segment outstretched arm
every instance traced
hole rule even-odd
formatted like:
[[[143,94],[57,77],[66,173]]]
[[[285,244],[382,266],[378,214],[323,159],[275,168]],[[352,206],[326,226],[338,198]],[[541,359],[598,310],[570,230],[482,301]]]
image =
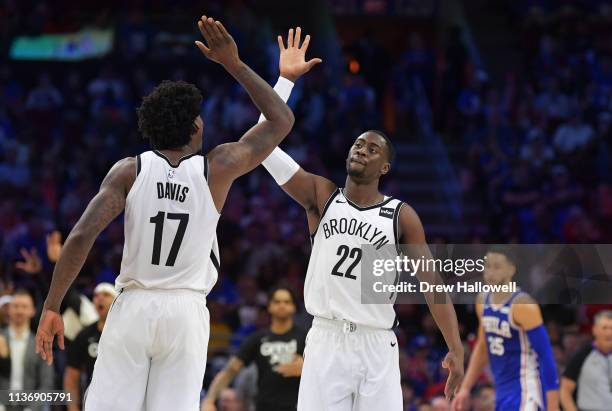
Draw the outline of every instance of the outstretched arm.
[[[311,233],[315,230],[318,223],[320,215],[325,203],[336,187],[331,181],[325,178],[305,171],[286,153],[277,147],[262,164],[284,191],[306,209]],[[310,35],[306,36],[301,45],[301,28],[297,27],[296,31],[289,29],[286,48],[281,36],[277,36],[280,51],[279,64],[280,77],[274,89],[284,101],[288,100],[292,90],[294,82],[322,60],[316,57],[306,62],[305,55],[310,42]],[[260,122],[265,120],[266,116],[263,112],[260,118]]]
[[[477,381],[482,372],[483,369],[489,360],[485,340],[484,331],[481,324],[478,325],[478,335],[471,354],[467,370],[466,369],[465,377],[458,392],[456,397],[452,403],[452,411],[466,411],[469,406],[470,391]],[[480,321],[483,307],[481,303],[476,303],[476,311]]]
[[[557,411],[560,409],[559,388],[559,382],[556,365],[549,337],[545,327],[539,305],[530,297],[524,294],[517,298],[512,306],[512,315],[514,322],[522,328],[525,332],[533,349],[538,355],[542,388],[546,394],[547,406],[547,411]]]
[[[126,197],[136,177],[136,162],[134,157],[121,160],[113,166],[103,181],[99,191],[89,204],[83,214],[70,233],[65,243],[54,270],[49,292],[44,305],[36,337],[36,351],[50,364],[53,358],[51,349],[54,338],[57,334],[59,346],[63,349],[63,323],[59,313],[60,305],[68,289],[80,271],[91,248],[99,233],[107,227],[124,209]]]
[[[235,378],[239,371],[243,368],[244,364],[238,357],[233,356],[222,370],[217,373],[210,386],[201,407],[201,411],[216,411],[215,404],[220,394],[231,382]]]
[[[442,334],[449,350],[443,362],[443,367],[449,369],[449,375],[445,389],[446,398],[450,399],[456,394],[463,378],[464,364],[464,352],[459,333],[459,329],[456,315],[452,301],[444,294],[444,302],[436,301],[436,294],[432,292],[424,293],[430,311]],[[406,254],[413,256],[424,256],[431,259],[431,254],[426,242],[423,226],[417,214],[410,206],[404,205],[400,210],[399,221],[402,244],[411,245]],[[421,271],[417,275],[418,280],[431,284],[439,282],[437,273]]]
[[[236,43],[221,23],[203,15],[198,24],[200,30],[208,45],[197,40],[196,45],[207,58],[220,64],[244,87],[253,102],[264,114],[267,120],[256,125],[246,132],[238,142],[219,145],[209,153],[209,184],[217,210],[221,210],[232,182],[240,176],[247,173],[261,163],[284,138],[292,128],[294,120],[293,114],[289,108],[263,79],[240,60]]]

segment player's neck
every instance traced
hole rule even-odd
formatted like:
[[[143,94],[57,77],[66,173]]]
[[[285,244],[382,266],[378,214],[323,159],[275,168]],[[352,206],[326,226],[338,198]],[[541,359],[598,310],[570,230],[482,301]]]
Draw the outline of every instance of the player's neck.
[[[347,177],[344,190],[344,195],[352,202],[360,206],[369,206],[381,202],[385,197],[378,191],[378,181],[376,180],[365,183],[361,183],[348,176]]]
[[[593,342],[593,346],[602,353],[606,355],[611,354],[612,354],[612,347],[609,347],[605,346],[605,344],[595,339]]]
[[[511,297],[513,293],[509,292],[496,292],[498,293],[493,293],[491,296],[491,303],[496,305],[501,304],[505,304]],[[507,283],[506,284],[502,284],[502,285],[506,285]]]
[[[292,319],[280,320],[282,319],[273,319],[270,326],[270,330],[275,334],[284,334],[291,330],[292,326],[293,328],[293,323]]]
[[[15,335],[20,336],[22,336],[29,328],[30,324],[26,321],[26,322],[19,324],[15,323],[11,323],[10,326],[15,334]]]
[[[191,143],[182,147],[174,149],[168,149],[158,150],[173,164],[177,164],[180,160],[182,158],[186,156],[200,152],[200,149],[193,146],[192,147]]]

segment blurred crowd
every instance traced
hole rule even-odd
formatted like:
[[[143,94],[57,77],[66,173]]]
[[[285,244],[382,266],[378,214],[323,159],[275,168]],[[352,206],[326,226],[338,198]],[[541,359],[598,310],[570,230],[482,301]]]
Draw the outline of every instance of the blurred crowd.
[[[490,230],[494,235],[491,241],[530,243],[589,243],[608,242],[612,237],[612,101],[612,13],[609,2],[596,1],[563,2],[541,1],[505,1],[507,15],[518,39],[520,60],[517,69],[507,73],[503,83],[493,84],[483,70],[468,62],[462,68],[460,82],[451,88],[450,99],[455,104],[442,107],[438,114],[441,121],[437,124],[449,137],[450,142],[464,147],[467,153],[461,174],[464,196],[480,199]]]
[[[500,234],[492,240],[524,242],[604,242],[612,237],[612,191],[609,162],[612,140],[612,75],[611,24],[576,25],[569,35],[566,16],[558,10],[534,16],[530,9],[514,10],[523,25],[525,46],[525,71],[509,76],[505,84],[491,84],[469,67],[465,49],[453,31],[438,54],[415,32],[386,77],[365,57],[360,74],[347,74],[338,79],[326,68],[316,69],[298,82],[290,102],[298,121],[282,147],[306,169],[344,183],[344,160],[351,141],[366,128],[380,128],[384,91],[392,88],[399,135],[411,132],[411,76],[418,73],[435,105],[436,95],[451,96],[453,104],[439,106],[440,128],[467,151],[462,180],[466,196],[477,196],[485,206],[490,232]],[[234,140],[257,121],[259,114],[239,85],[219,67],[207,61],[190,43],[167,43],[140,11],[118,15],[116,50],[106,58],[93,62],[72,63],[10,62],[4,59],[11,35],[71,28],[70,14],[64,22],[47,1],[0,1],[1,60],[0,72],[0,291],[4,326],[16,313],[8,308],[25,289],[33,298],[25,316],[35,322],[49,283],[57,250],[115,161],[149,149],[136,128],[135,106],[162,79],[183,79],[197,84],[204,96],[203,107],[205,151],[222,142]],[[305,212],[289,199],[261,169],[240,179],[230,192],[218,229],[221,260],[220,279],[208,298],[211,321],[210,357],[205,386],[250,332],[267,325],[266,292],[281,279],[301,292],[310,251]],[[398,305],[400,361],[406,410],[446,410],[443,394],[445,375],[440,363],[446,348],[433,320],[424,306]],[[236,1],[222,12],[220,2],[209,2],[236,39],[243,59],[271,83],[277,75],[275,27],[256,19],[248,2]],[[113,283],[119,268],[123,246],[123,224],[119,218],[100,235],[63,309],[72,309],[82,327],[96,321],[85,296],[92,296],[97,283]],[[576,348],[592,316],[588,308],[572,312],[576,322],[570,327],[550,323],[558,361],[562,365]],[[493,392],[486,378],[474,396],[474,410],[491,410]],[[477,323],[470,307],[457,307],[464,337],[469,341]],[[366,40],[351,49],[367,57],[382,52]],[[400,194],[401,186],[392,180],[386,182],[388,194]],[[58,361],[54,385],[61,387],[63,364]],[[224,393],[228,404],[239,403],[236,391]],[[599,12],[589,15],[594,21],[607,22],[608,15]],[[308,316],[301,309],[296,322],[308,327]],[[173,1],[178,10],[190,10],[189,2]],[[98,21],[114,21],[111,12],[99,14]],[[434,75],[441,76],[443,87],[437,90]]]

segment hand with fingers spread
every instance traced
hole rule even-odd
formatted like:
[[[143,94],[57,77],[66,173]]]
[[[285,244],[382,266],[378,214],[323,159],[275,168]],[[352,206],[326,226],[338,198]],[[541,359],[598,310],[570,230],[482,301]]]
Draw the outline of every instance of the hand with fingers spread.
[[[58,339],[58,345],[63,351],[64,347],[64,330],[63,319],[59,313],[45,308],[42,313],[35,339],[36,343],[36,353],[40,355],[42,359],[51,365],[53,361],[53,342],[56,335]]]
[[[464,374],[463,357],[463,353],[458,354],[450,350],[445,357],[442,363],[442,367],[448,370],[449,372],[444,392],[447,400],[452,401],[459,391]]]
[[[16,268],[20,269],[29,274],[39,274],[42,270],[42,261],[38,254],[37,250],[35,248],[31,248],[29,252],[24,248],[20,249],[20,253],[24,260],[15,263]]]
[[[233,38],[227,31],[220,21],[217,21],[210,17],[202,16],[198,23],[199,30],[206,41],[206,45],[200,41],[196,41],[195,44],[207,58],[222,65],[226,68],[236,66],[240,61],[237,46]]]
[[[58,261],[62,247],[62,242],[61,244],[62,237],[61,233],[57,230],[55,230],[50,234],[46,237],[47,251],[47,256],[50,261],[54,263]]]
[[[293,82],[294,82],[301,76],[306,73],[315,65],[323,61],[319,58],[314,58],[307,61],[304,58],[310,42],[310,35],[306,36],[300,46],[301,38],[301,28],[297,27],[294,34],[294,28],[290,28],[287,39],[287,47],[285,47],[282,37],[278,35],[278,42],[280,50],[279,67],[281,76]]]

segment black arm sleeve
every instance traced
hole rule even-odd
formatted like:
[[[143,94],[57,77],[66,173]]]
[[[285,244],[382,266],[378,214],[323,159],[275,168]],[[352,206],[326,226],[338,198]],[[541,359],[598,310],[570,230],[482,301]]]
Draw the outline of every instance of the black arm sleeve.
[[[85,361],[85,357],[87,348],[87,344],[86,337],[81,329],[81,332],[76,336],[74,341],[67,347],[66,354],[66,365],[73,368],[80,369]]]
[[[568,363],[564,372],[563,377],[567,378],[573,381],[577,382],[583,365],[586,359],[593,349],[590,343],[583,347],[578,351],[574,354]]]
[[[261,332],[256,332],[247,337],[247,338],[240,347],[236,355],[243,363],[246,366],[255,360],[260,344]]]
[[[11,359],[9,355],[8,357],[4,358],[0,358],[0,376],[7,378],[10,378],[11,370]]]
[[[297,354],[303,356],[303,353],[305,348],[307,333],[306,331],[300,328],[299,331]]]

